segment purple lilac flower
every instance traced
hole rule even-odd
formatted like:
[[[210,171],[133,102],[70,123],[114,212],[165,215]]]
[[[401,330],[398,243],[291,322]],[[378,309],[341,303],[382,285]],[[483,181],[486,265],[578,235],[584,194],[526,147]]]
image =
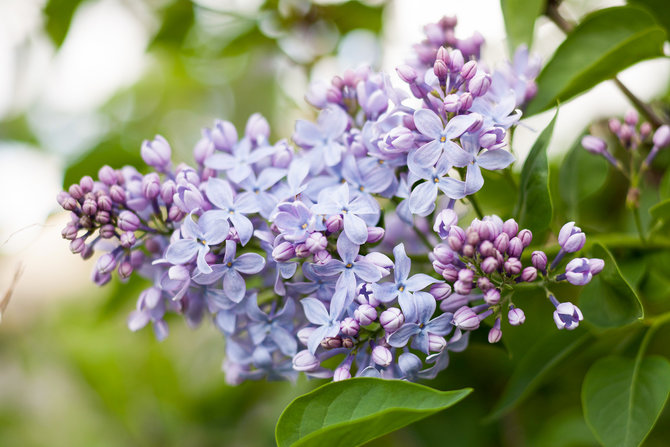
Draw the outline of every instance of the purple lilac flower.
[[[348,184],[345,183],[329,193],[321,196],[319,202],[312,207],[313,214],[321,214],[327,216],[342,214],[344,228],[344,232],[349,240],[355,244],[360,245],[366,242],[368,236],[366,219],[370,220],[370,216],[376,221],[376,210],[371,206],[369,202],[361,197],[351,198]]]
[[[464,182],[455,179],[447,176],[448,171],[452,168],[445,156],[441,156],[436,166],[421,167],[416,166],[412,173],[418,177],[427,180],[415,187],[410,194],[409,201],[409,210],[414,214],[421,216],[425,216],[431,213],[434,209],[438,191],[439,189],[448,197],[452,199],[459,199],[464,197],[466,186]]]
[[[233,149],[233,153],[231,154],[224,152],[216,152],[205,160],[205,166],[220,171],[225,171],[229,179],[236,183],[240,183],[253,173],[251,165],[269,156],[274,152],[274,148],[269,146],[260,147],[256,149],[252,150],[252,144],[249,139],[243,138]]]
[[[210,250],[210,245],[217,245],[225,240],[228,234],[229,229],[227,221],[215,212],[209,212],[204,214],[199,218],[197,224],[193,219],[192,215],[185,219],[181,231],[181,238],[168,246],[165,256],[166,260],[173,264],[184,264],[190,262],[195,256],[197,259],[197,267],[199,272],[204,273],[211,273],[212,269],[205,260],[205,256]]]
[[[212,211],[219,219],[229,219],[239,235],[240,241],[243,246],[247,244],[251,238],[253,233],[253,223],[244,215],[258,211],[258,205],[252,196],[245,194],[234,196],[233,190],[227,181],[216,178],[210,178],[207,183],[206,188],[207,197],[211,203],[220,210]]]
[[[265,265],[265,259],[260,255],[256,253],[245,253],[235,258],[237,245],[234,241],[226,240],[225,251],[222,264],[216,264],[212,266],[210,273],[199,273],[193,277],[194,282],[205,285],[210,285],[223,277],[223,289],[226,295],[233,301],[237,302],[241,301],[244,296],[246,289],[245,279],[239,273],[250,274],[254,274],[260,272]]]
[[[331,106],[324,109],[320,113],[316,124],[302,120],[298,120],[293,138],[298,145],[309,150],[308,155],[310,161],[312,173],[317,174],[323,170],[324,166],[333,166],[339,163],[345,150],[345,146],[339,141],[348,126],[348,117],[344,111],[338,107]]]
[[[556,308],[553,314],[554,320],[559,330],[562,329],[573,330],[579,326],[579,322],[583,320],[583,315],[580,309],[572,303],[568,302],[560,303],[554,296],[550,294],[549,299]]]
[[[414,123],[418,131],[431,140],[419,148],[410,152],[408,159],[408,166],[412,172],[419,168],[435,165],[439,158],[444,153],[448,162],[454,166],[466,166],[469,161],[468,154],[459,146],[451,140],[459,137],[477,122],[480,118],[477,114],[461,115],[456,116],[447,122],[446,127],[442,123],[441,118],[431,110],[422,109],[414,112]]]
[[[432,284],[440,281],[425,274],[419,273],[409,277],[411,265],[411,259],[406,255],[404,244],[400,243],[393,250],[395,262],[394,267],[394,282],[389,282],[372,285],[376,300],[387,303],[397,298],[400,306],[407,321],[413,321],[418,315],[415,302],[416,301],[412,294]]]
[[[464,148],[471,157],[467,165],[467,171],[465,183],[465,195],[470,195],[480,190],[484,183],[480,168],[491,170],[499,170],[505,168],[515,161],[515,157],[510,153],[503,149],[499,149],[487,150],[480,153],[479,137],[475,134],[466,134],[461,137],[461,142]]]
[[[272,193],[267,191],[286,175],[286,170],[269,167],[262,170],[258,177],[252,171],[239,185],[249,194],[253,197],[256,202],[258,210],[263,217],[268,218],[270,214],[277,204],[278,200]]]
[[[336,285],[336,292],[341,289],[347,290],[347,296],[353,299],[356,286],[356,277],[367,282],[373,283],[381,279],[382,275],[374,264],[363,259],[357,260],[360,247],[356,244],[350,241],[345,234],[341,234],[337,242],[337,250],[341,260],[332,259],[322,265],[314,264],[313,268],[316,273],[323,276],[332,276],[339,275]]]
[[[340,330],[340,318],[346,306],[347,294],[345,289],[338,289],[333,296],[328,311],[320,300],[313,298],[306,298],[301,301],[306,317],[311,323],[319,326],[310,334],[308,342],[309,353],[314,354],[322,340],[327,337],[336,337]]]
[[[295,355],[297,351],[297,342],[295,337],[292,333],[293,327],[293,320],[296,310],[294,301],[288,298],[282,309],[275,313],[268,315],[262,311],[258,306],[255,294],[251,299],[246,300],[247,306],[247,315],[251,321],[248,327],[249,334],[254,345],[258,346],[268,338],[272,340],[283,354],[289,356]]]
[[[434,298],[429,293],[423,292],[415,292],[415,297],[418,319],[418,323],[406,323],[388,337],[388,342],[391,346],[399,348],[405,346],[408,342],[410,337],[414,337],[412,346],[421,351],[427,354],[429,353],[429,335],[445,336],[451,331],[453,315],[448,313],[444,313],[431,320],[431,318],[436,308],[436,303]]]

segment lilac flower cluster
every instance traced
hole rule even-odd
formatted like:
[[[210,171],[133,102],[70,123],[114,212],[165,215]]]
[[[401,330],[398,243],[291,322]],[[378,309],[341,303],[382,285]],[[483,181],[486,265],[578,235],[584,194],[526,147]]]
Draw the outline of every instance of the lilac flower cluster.
[[[607,142],[601,138],[591,135],[584,136],[581,142],[582,146],[590,153],[602,156],[613,166],[621,172],[632,183],[628,195],[628,203],[635,208],[638,206],[639,191],[637,187],[641,176],[648,170],[660,150],[670,146],[670,126],[662,125],[655,130],[649,122],[640,122],[637,112],[632,108],[625,114],[623,122],[615,118],[610,119],[608,125],[610,131],[616,138],[619,144],[625,151],[621,159],[616,158],[614,154],[608,150]],[[645,157],[641,153],[642,149],[649,146],[651,142],[651,148]]]
[[[73,216],[63,232],[73,251],[87,258],[100,251],[92,279],[101,286],[109,281],[114,270],[123,281],[135,271],[152,283],[141,293],[127,323],[132,331],[151,324],[159,340],[168,336],[166,312],[180,313],[194,327],[208,314],[227,340],[223,368],[230,384],[249,379],[293,379],[298,372],[341,380],[356,374],[413,379],[433,377],[448,364],[448,352],[466,349],[469,334],[487,316],[494,318],[491,341],[500,340],[500,312],[507,303],[510,322],[523,323],[523,312],[512,305],[506,292],[518,281],[564,281],[584,285],[602,268],[602,261],[577,257],[568,263],[565,273],[551,275],[566,254],[580,250],[585,236],[570,223],[558,235],[562,249],[549,268],[543,252],[533,252],[533,266],[524,268],[519,258],[532,239],[530,232],[493,216],[474,221],[466,231],[456,226],[455,203],[483,187],[482,169],[504,169],[515,160],[505,146],[506,131],[520,119],[519,107],[533,95],[535,64],[521,48],[513,64],[491,74],[478,61],[481,37],[459,40],[454,37],[455,19],[444,19],[426,28],[427,39],[415,48],[417,57],[396,71],[411,93],[392,86],[388,75],[363,68],[311,87],[307,100],[320,111],[316,122],[297,121],[292,140],[300,150],[284,139],[271,144],[268,122],[257,113],[250,118],[241,137],[231,122],[215,121],[194,147],[195,167],[172,164],[170,144],[160,136],[142,144],[141,157],[153,171],[144,175],[132,167],[100,169],[97,181],[88,176],[58,195],[59,204]],[[433,246],[419,228],[435,210],[440,192],[448,198],[447,207],[437,215],[435,230],[444,242]],[[555,302],[557,327],[574,329],[582,316],[574,305]],[[412,263],[425,272],[430,262],[441,277],[411,272]],[[418,255],[414,262],[408,255],[405,246]]]

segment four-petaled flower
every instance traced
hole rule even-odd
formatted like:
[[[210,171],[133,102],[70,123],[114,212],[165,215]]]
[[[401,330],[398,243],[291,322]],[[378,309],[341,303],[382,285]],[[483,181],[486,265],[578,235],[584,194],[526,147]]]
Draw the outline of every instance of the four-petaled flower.
[[[408,342],[410,337],[414,336],[412,346],[421,351],[427,354],[429,353],[429,334],[433,334],[439,336],[445,336],[451,331],[453,314],[449,313],[444,313],[431,320],[431,318],[436,308],[436,303],[434,298],[428,292],[415,292],[415,300],[418,316],[418,323],[406,323],[388,337],[388,343],[392,346],[398,348],[405,346]]]
[[[345,310],[347,298],[345,289],[338,289],[332,297],[330,304],[330,309],[326,310],[325,306],[322,301],[315,298],[306,298],[301,301],[306,318],[313,324],[319,326],[310,334],[307,345],[310,353],[314,354],[322,340],[327,337],[333,337],[337,336],[340,330],[340,319],[344,310]]]
[[[221,219],[229,219],[239,235],[240,241],[243,246],[251,239],[254,230],[252,222],[244,215],[258,211],[258,205],[252,196],[248,194],[241,194],[234,196],[233,190],[228,182],[224,180],[216,178],[210,178],[207,183],[206,188],[208,200],[220,210],[209,211]]]
[[[168,246],[165,255],[165,259],[171,263],[177,265],[188,263],[196,256],[197,270],[202,273],[211,273],[213,269],[206,263],[205,256],[210,250],[210,246],[219,244],[225,240],[228,235],[229,230],[229,226],[226,219],[222,217],[215,212],[210,211],[205,213],[195,222],[192,215],[187,216],[184,220],[181,229],[181,233],[182,239],[177,240]]]

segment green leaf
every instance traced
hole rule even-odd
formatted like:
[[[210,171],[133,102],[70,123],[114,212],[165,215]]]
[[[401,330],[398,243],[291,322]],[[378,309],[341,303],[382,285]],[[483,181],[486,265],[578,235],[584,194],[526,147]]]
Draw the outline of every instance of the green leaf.
[[[559,190],[562,198],[574,212],[568,214],[573,216],[579,202],[596,193],[606,182],[609,169],[607,161],[603,157],[595,156],[582,148],[580,136],[575,142],[563,161],[560,168],[559,175]]]
[[[503,13],[507,35],[510,54],[514,54],[517,47],[521,44],[525,44],[530,48],[532,43],[535,21],[538,16],[544,11],[546,2],[545,0],[501,0],[501,8]]]
[[[547,155],[547,148],[552,136],[557,114],[556,113],[549,124],[538,137],[526,159],[522,169],[518,201],[516,207],[517,220],[521,228],[527,228],[536,233],[541,233],[549,227],[552,219],[553,209],[549,186],[549,175]]]
[[[645,8],[648,12],[652,13],[659,24],[665,28],[666,32],[670,35],[670,9],[668,6],[667,0],[628,0],[628,3]]]
[[[610,79],[622,70],[638,62],[651,58],[663,56],[663,43],[666,38],[666,31],[657,24],[653,16],[642,8],[629,6],[622,6],[595,11],[587,16],[567,37],[544,68],[537,79],[538,93],[528,106],[526,115],[531,115],[554,106],[557,101],[563,102],[606,80]]]
[[[597,327],[604,328],[620,327],[631,323],[643,317],[643,310],[642,305],[636,293],[622,275],[612,255],[607,248],[597,242],[592,248],[592,256],[605,260],[605,267],[582,291],[579,304],[585,320]]]
[[[83,0],[49,0],[44,9],[44,13],[46,17],[45,28],[47,33],[55,45],[58,47],[63,43],[69,29],[74,13]]]
[[[332,446],[352,447],[360,445],[452,406],[469,394],[472,390],[441,391],[405,381],[370,378],[356,378],[338,382],[332,382],[294,400],[281,414],[276,427],[276,439],[279,447],[317,445],[321,447]]]
[[[654,219],[667,221],[666,220],[670,219],[670,199],[666,199],[658,203],[650,208],[649,212]]]
[[[150,46],[159,44],[168,45],[172,45],[179,48],[183,43],[194,22],[194,4],[189,0],[175,0],[162,10],[162,22],[161,27],[155,36]]]
[[[513,408],[540,384],[549,371],[559,364],[569,355],[585,342],[591,338],[590,334],[582,329],[571,332],[565,332],[556,330],[534,343],[524,356],[520,360],[508,382],[502,395],[487,419],[491,420],[499,418]]]
[[[594,364],[586,374],[582,389],[582,402],[586,421],[600,442],[605,446],[628,447],[639,446],[651,430],[664,406],[670,392],[670,361],[659,356],[652,356],[636,360],[620,357],[609,357],[601,359]]]

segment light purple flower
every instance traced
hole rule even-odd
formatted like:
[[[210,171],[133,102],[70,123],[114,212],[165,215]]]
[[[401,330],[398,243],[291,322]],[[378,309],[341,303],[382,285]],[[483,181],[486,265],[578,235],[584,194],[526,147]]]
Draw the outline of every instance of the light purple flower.
[[[316,222],[315,217],[307,206],[301,201],[293,201],[295,202],[279,204],[279,212],[275,214],[273,219],[275,224],[285,239],[292,242],[304,242],[307,238],[316,228]]]
[[[228,182],[224,180],[216,178],[210,178],[207,183],[206,188],[207,197],[211,203],[222,211],[210,211],[220,218],[228,218],[239,234],[240,241],[243,246],[251,239],[253,232],[253,226],[251,222],[244,214],[253,213],[258,211],[258,205],[254,199],[248,194],[242,194],[234,196],[233,190]]]
[[[239,273],[250,274],[254,274],[260,272],[265,265],[265,259],[260,255],[256,253],[244,253],[235,259],[237,244],[233,241],[226,239],[225,252],[222,264],[216,264],[211,267],[211,272],[206,274],[201,273],[193,277],[194,282],[205,285],[212,284],[223,277],[223,289],[225,293],[232,301],[237,302],[241,301],[244,296],[246,289],[246,284],[244,279]]]
[[[415,298],[418,315],[418,323],[406,323],[388,337],[388,343],[392,346],[398,348],[405,346],[408,342],[410,337],[414,336],[412,346],[421,351],[427,354],[429,353],[429,334],[444,336],[448,334],[452,328],[452,321],[453,315],[449,313],[444,313],[431,320],[431,318],[436,308],[436,303],[434,298],[429,293],[423,292],[415,292]]]
[[[321,301],[315,298],[306,298],[301,301],[306,318],[313,324],[318,326],[310,335],[308,341],[308,349],[311,354],[315,353],[320,343],[324,338],[337,336],[340,330],[340,319],[345,308],[347,299],[346,290],[340,289],[335,292],[330,303],[330,308],[328,311]]]
[[[372,285],[376,300],[386,303],[391,301],[397,297],[400,306],[407,321],[414,321],[418,314],[414,298],[411,293],[421,290],[430,285],[440,281],[425,274],[419,273],[409,277],[411,266],[411,260],[406,254],[404,245],[402,242],[393,249],[395,261],[394,268],[394,282],[389,282]]]
[[[465,182],[446,176],[451,167],[446,157],[442,156],[437,162],[437,166],[428,165],[420,167],[416,165],[411,173],[418,177],[427,180],[415,187],[410,194],[409,199],[409,210],[414,214],[425,216],[431,213],[434,209],[438,191],[439,189],[448,197],[452,199],[459,199],[465,197]]]
[[[549,298],[556,308],[553,314],[554,320],[559,330],[563,329],[572,330],[579,326],[579,322],[583,320],[583,315],[580,309],[572,303],[568,302],[561,303],[551,294]]]
[[[468,161],[465,185],[465,195],[470,195],[480,190],[484,183],[483,177],[481,173],[481,168],[489,170],[499,170],[505,168],[515,161],[515,157],[509,152],[503,149],[499,149],[487,150],[480,153],[480,147],[478,134],[468,134],[461,137],[461,143],[470,156],[470,160]]]
[[[353,299],[356,287],[356,277],[366,282],[374,283],[379,280],[382,276],[377,267],[370,262],[364,259],[356,260],[360,247],[349,240],[345,234],[341,234],[337,242],[338,254],[342,260],[332,259],[321,265],[314,264],[313,268],[316,273],[323,276],[330,276],[339,275],[336,285],[336,290],[345,289],[349,298]]]
[[[292,333],[293,327],[293,319],[295,312],[295,302],[291,299],[287,299],[283,308],[279,311],[270,315],[265,314],[258,306],[256,294],[246,300],[247,315],[251,321],[247,328],[252,342],[257,346],[264,342],[267,338],[271,339],[277,346],[284,355],[291,356],[295,355],[297,351],[297,342],[295,337]]]
[[[236,183],[240,183],[253,173],[251,165],[269,156],[274,152],[274,148],[270,146],[265,146],[252,150],[251,141],[247,138],[243,138],[233,149],[233,153],[231,154],[224,152],[216,152],[205,160],[205,166],[220,171],[225,171],[229,179]]]
[[[286,170],[269,167],[262,170],[258,177],[252,172],[239,184],[255,201],[262,217],[268,218],[270,214],[277,204],[278,200],[272,193],[267,191],[286,175]]]
[[[311,172],[317,174],[323,170],[324,165],[333,166],[339,163],[346,148],[339,140],[342,135],[345,131],[348,125],[348,116],[342,109],[336,106],[330,106],[321,111],[316,124],[302,120],[297,121],[293,139],[301,147],[310,149],[308,156],[311,162]]]
[[[214,212],[206,212],[199,219],[197,223],[194,220],[192,215],[185,219],[181,228],[181,234],[182,238],[169,245],[166,251],[165,258],[171,263],[176,265],[188,263],[197,255],[197,267],[199,272],[204,273],[211,273],[212,270],[205,260],[205,256],[210,250],[210,245],[217,245],[224,241],[228,234],[229,228],[227,221],[223,218]]]
[[[451,140],[459,137],[481,118],[476,114],[460,115],[453,117],[444,127],[440,117],[432,111],[427,109],[419,109],[414,114],[414,124],[420,133],[431,140],[415,150],[410,151],[408,159],[408,166],[413,173],[416,168],[433,166],[444,153],[450,165],[461,167],[469,162],[468,154],[457,144]]]
[[[345,183],[334,190],[329,191],[330,193],[321,196],[319,202],[312,207],[313,214],[321,214],[327,216],[341,214],[343,218],[344,232],[350,241],[358,245],[364,244],[368,237],[368,233],[367,229],[370,216],[374,218],[376,211],[367,200],[360,196],[351,200],[348,183]]]
[[[591,271],[591,266],[588,258],[575,258],[566,265],[566,271],[564,275],[559,275],[563,280],[563,276],[570,283],[574,285],[581,286],[588,284],[591,280],[593,275]]]

